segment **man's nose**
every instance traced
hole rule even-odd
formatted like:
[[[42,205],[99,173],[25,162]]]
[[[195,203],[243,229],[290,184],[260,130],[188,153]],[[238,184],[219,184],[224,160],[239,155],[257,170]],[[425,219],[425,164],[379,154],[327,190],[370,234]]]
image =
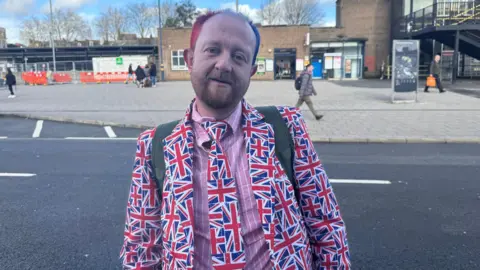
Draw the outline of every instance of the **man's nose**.
[[[229,53],[225,52],[218,57],[218,60],[215,67],[218,70],[222,72],[231,72],[232,68],[232,60]]]

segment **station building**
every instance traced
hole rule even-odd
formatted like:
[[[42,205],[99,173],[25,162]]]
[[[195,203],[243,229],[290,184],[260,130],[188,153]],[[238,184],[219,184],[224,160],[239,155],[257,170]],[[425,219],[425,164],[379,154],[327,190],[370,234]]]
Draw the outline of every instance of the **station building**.
[[[257,61],[259,68],[253,80],[293,80],[309,62],[314,66],[314,79],[344,79],[379,78],[382,67],[386,68],[391,62],[390,56],[394,39],[417,39],[421,41],[420,63],[427,66],[436,53],[441,53],[445,77],[454,80],[457,76],[469,78],[480,77],[480,0],[336,0],[336,25],[332,27],[323,27],[303,25],[288,26],[288,25],[258,26],[261,37],[261,43]],[[191,28],[163,28],[162,33],[162,46],[165,80],[189,80],[189,74],[183,58],[183,50],[189,46]],[[158,45],[130,46],[90,46],[74,48],[56,48],[58,61],[81,61],[83,65],[75,65],[88,68],[92,57],[131,55],[152,55],[158,58]],[[41,62],[51,63],[53,60],[50,48],[11,48],[0,50],[0,62],[32,63]]]

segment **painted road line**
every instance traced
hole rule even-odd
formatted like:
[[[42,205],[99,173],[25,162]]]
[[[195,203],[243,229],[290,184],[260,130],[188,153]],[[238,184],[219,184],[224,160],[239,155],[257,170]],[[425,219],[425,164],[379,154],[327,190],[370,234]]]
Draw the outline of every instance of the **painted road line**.
[[[117,137],[111,126],[105,126],[104,128],[109,138],[115,138]]]
[[[137,138],[133,138],[119,137],[109,138],[111,137],[65,137],[65,139],[70,140],[137,140]]]
[[[36,176],[36,174],[30,173],[12,173],[0,172],[0,177],[31,177]]]
[[[374,180],[356,179],[329,179],[330,182],[333,183],[355,184],[391,184],[391,182],[387,180]]]
[[[40,137],[40,133],[41,133],[43,126],[43,122],[44,122],[43,120],[39,120],[36,122],[36,126],[35,128],[32,136],[33,138],[37,138]]]
[[[7,139],[9,137],[4,136],[0,136],[0,139]]]

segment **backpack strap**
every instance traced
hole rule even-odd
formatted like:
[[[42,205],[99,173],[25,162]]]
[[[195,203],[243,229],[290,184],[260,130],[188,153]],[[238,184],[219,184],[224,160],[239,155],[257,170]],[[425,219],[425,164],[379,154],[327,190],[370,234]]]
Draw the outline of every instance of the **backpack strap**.
[[[179,120],[165,123],[158,126],[155,131],[154,137],[152,141],[152,161],[154,170],[153,172],[155,177],[154,178],[156,182],[157,187],[157,191],[159,198],[160,203],[163,198],[163,186],[165,175],[166,166],[164,161],[163,140],[173,132],[173,130],[179,122]]]
[[[274,106],[263,106],[261,107],[255,107],[259,112],[265,116],[265,121],[270,124],[271,124],[274,130],[275,138],[275,153],[285,172],[294,189],[295,195],[298,203],[300,204],[300,196],[299,189],[297,183],[295,179],[293,167],[294,151],[294,143],[288,127],[278,109]]]
[[[255,107],[265,117],[265,121],[273,127],[275,135],[275,153],[294,189],[297,202],[300,203],[300,197],[298,185],[294,177],[293,165],[294,151],[294,145],[292,137],[289,131],[288,127],[278,109],[274,106]],[[152,160],[156,182],[158,190],[157,190],[160,202],[162,198],[163,186],[165,175],[165,169],[163,146],[163,139],[170,135],[175,127],[180,122],[178,120],[159,125],[156,129],[152,144]]]

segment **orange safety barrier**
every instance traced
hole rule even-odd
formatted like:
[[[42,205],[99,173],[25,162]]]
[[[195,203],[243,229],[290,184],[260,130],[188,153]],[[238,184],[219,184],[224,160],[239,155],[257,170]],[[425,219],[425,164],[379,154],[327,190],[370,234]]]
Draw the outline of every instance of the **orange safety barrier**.
[[[72,81],[72,79],[70,75],[65,73],[54,73],[53,76],[54,82],[59,83],[71,83]]]
[[[106,83],[107,81],[107,73],[105,72],[98,72],[94,75],[95,81],[98,84],[102,83]]]
[[[127,78],[127,72],[115,72],[112,74],[108,76],[110,76],[109,78],[110,82],[124,82]]]
[[[46,72],[26,72],[22,73],[22,78],[26,84],[33,85],[47,85],[48,83],[47,77],[46,76]]]
[[[117,82],[126,83],[128,80],[128,72],[96,72],[98,73],[90,72],[80,72],[80,82],[83,83],[95,83],[99,84],[104,83],[119,83]],[[133,78],[129,79],[132,81],[135,81],[135,74],[133,74]]]
[[[80,72],[80,82],[83,83],[95,83],[95,77],[93,72]]]

